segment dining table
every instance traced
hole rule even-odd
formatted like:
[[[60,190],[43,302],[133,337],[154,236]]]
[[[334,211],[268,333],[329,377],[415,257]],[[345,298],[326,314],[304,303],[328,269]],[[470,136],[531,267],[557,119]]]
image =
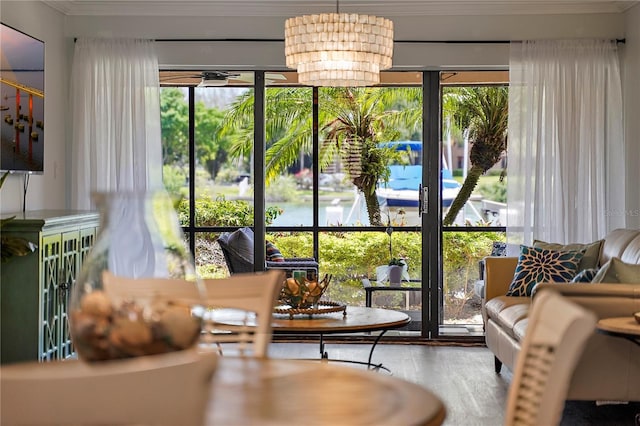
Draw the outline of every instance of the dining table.
[[[227,426],[238,425],[388,425],[392,426],[413,425],[437,426],[442,424],[446,415],[446,409],[442,400],[427,388],[403,379],[337,364],[321,363],[304,360],[220,356],[212,381],[206,416],[206,424]]]

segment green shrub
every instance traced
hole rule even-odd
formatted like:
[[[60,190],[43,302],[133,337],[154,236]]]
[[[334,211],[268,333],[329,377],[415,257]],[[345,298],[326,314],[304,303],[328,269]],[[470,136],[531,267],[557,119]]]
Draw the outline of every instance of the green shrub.
[[[505,233],[486,231],[488,232],[444,232],[443,237],[443,294],[445,301],[444,319],[458,318],[465,305],[473,296],[473,289],[475,281],[479,279],[478,272],[478,262],[483,258],[491,253],[493,241],[505,241]]]
[[[225,227],[236,226],[240,227],[253,225],[254,211],[253,205],[247,201],[243,200],[226,200],[223,196],[218,197],[214,200],[207,196],[200,196],[195,202],[195,222],[197,226]],[[183,199],[178,204],[177,211],[180,223],[184,226],[188,225],[189,211],[189,199]],[[270,224],[283,212],[277,207],[270,207],[266,209],[265,215],[266,225]]]
[[[319,247],[319,271],[321,275],[328,274],[333,276],[327,295],[332,300],[354,305],[364,305],[364,294],[361,279],[365,277],[375,279],[375,267],[387,264],[389,260],[388,235],[383,232],[329,232],[320,234]],[[473,296],[473,283],[478,277],[478,261],[490,254],[493,241],[504,241],[504,233],[488,231],[486,232],[444,232],[443,237],[443,290],[446,308],[445,318],[455,317],[463,306]],[[422,234],[415,232],[399,232],[392,233],[394,257],[402,257],[407,259],[410,278],[421,279],[421,268]],[[276,244],[285,257],[309,257],[312,253],[312,233],[271,233],[267,238]]]

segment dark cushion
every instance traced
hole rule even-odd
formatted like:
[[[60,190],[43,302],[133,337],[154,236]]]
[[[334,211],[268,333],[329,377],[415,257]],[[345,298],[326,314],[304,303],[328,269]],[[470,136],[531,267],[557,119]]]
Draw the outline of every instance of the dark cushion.
[[[242,228],[230,233],[226,232],[222,233],[217,240],[222,250],[231,273],[253,272],[253,265],[254,261],[253,252],[253,231],[249,228]]]
[[[231,233],[228,238],[227,243],[230,251],[248,261],[253,263],[253,257],[254,235],[251,228],[245,227],[246,228],[241,228]]]

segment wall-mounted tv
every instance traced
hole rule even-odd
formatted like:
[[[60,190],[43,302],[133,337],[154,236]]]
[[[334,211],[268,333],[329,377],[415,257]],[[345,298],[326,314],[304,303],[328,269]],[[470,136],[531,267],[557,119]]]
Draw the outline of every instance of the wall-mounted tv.
[[[25,173],[44,173],[44,167],[44,42],[2,23],[0,27],[0,54],[1,58],[0,73],[0,124],[1,134],[0,171],[9,171]]]

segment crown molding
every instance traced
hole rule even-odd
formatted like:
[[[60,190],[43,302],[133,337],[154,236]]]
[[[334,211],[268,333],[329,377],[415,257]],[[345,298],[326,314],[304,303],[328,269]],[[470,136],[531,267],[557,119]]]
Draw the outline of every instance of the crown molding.
[[[242,16],[287,17],[308,14],[331,12],[336,11],[336,2],[325,0],[208,0],[204,1],[174,0],[41,0],[46,4],[64,14],[71,16]],[[508,15],[621,13],[639,2],[635,1],[589,0],[419,0],[342,0],[340,4],[340,12],[369,14],[388,17],[398,16],[455,15]]]

